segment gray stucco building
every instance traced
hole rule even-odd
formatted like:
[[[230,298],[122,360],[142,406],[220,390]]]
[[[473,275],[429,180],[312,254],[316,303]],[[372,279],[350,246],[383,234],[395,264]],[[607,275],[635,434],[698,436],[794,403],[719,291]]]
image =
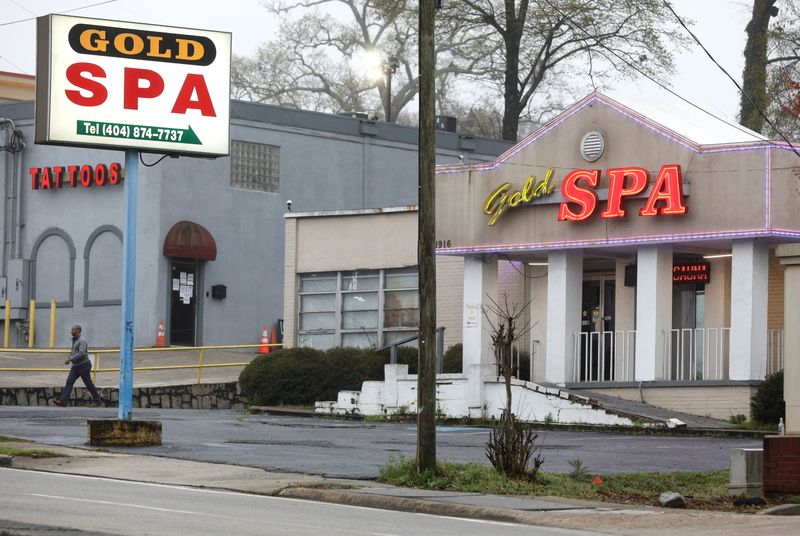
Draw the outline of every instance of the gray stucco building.
[[[284,217],[289,199],[294,211],[340,210],[416,204],[417,194],[417,129],[380,122],[234,101],[231,105],[231,157],[212,159],[186,157],[159,159],[161,155],[143,154],[139,172],[139,204],[137,240],[135,345],[152,346],[160,319],[165,322],[167,343],[189,345],[258,343],[262,325],[275,325],[283,311]],[[2,297],[11,300],[10,346],[27,346],[30,315],[29,300],[36,300],[35,347],[47,347],[50,328],[50,301],[57,302],[56,345],[65,345],[71,323],[81,323],[94,346],[118,346],[122,279],[121,249],[124,178],[115,182],[116,163],[124,162],[124,152],[38,145],[33,144],[33,102],[0,104],[0,143],[5,149],[0,156],[0,176],[6,201],[0,206],[4,241],[0,282]],[[437,159],[440,164],[489,161],[510,147],[506,142],[465,137],[449,132],[437,133]],[[14,129],[22,136],[24,148],[20,149]],[[330,243],[330,255],[336,255],[336,243]]]

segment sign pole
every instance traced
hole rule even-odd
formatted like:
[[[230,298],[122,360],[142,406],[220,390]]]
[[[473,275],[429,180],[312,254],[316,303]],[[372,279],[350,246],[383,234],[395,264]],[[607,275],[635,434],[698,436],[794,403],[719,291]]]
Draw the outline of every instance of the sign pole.
[[[137,185],[138,175],[139,151],[131,149],[125,151],[124,208],[123,251],[123,289],[120,346],[120,373],[118,414],[119,420],[131,421],[132,417],[132,398],[135,290],[136,242]]]

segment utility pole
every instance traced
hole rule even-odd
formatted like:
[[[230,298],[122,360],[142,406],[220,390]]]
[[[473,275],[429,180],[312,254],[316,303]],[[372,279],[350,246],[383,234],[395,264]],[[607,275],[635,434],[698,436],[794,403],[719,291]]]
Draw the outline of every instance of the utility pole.
[[[435,239],[435,134],[434,23],[437,0],[421,0],[419,10],[419,161],[418,224],[418,251],[420,310],[420,325],[417,400],[417,471],[436,471],[436,436],[435,425],[436,403],[436,379],[435,362],[436,340],[436,277],[434,243]]]

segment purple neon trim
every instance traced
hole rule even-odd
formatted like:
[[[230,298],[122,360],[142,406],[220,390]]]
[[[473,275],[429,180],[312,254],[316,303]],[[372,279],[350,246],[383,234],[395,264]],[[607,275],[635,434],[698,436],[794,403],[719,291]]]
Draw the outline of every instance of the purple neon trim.
[[[642,115],[603,95],[595,93],[586,97],[558,116],[550,122],[492,161],[487,163],[437,167],[436,174],[444,174],[461,173],[471,171],[479,172],[493,170],[537,140],[557,127],[589,105],[599,101],[646,128],[696,153],[709,153],[734,152],[766,148],[774,148],[790,150],[788,145],[770,141],[744,142],[732,144],[722,144],[703,146],[698,145]]]
[[[581,240],[531,243],[486,245],[456,248],[437,248],[436,252],[442,254],[460,254],[486,252],[537,251],[551,249],[567,249],[585,247],[597,247],[613,245],[634,245],[683,241],[695,241],[712,239],[774,237],[800,239],[800,231],[796,230],[774,229],[751,229],[753,230],[725,231],[709,233],[696,233],[642,236],[613,239]]]

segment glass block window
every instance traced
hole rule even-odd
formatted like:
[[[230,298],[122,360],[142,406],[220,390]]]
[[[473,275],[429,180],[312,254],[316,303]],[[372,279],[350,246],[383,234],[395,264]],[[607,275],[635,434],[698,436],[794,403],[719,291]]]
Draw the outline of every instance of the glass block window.
[[[280,189],[280,148],[276,146],[232,140],[231,145],[231,157],[230,184],[234,188],[274,193],[278,193]]]
[[[391,270],[371,270],[302,274],[300,278],[299,301],[299,326],[298,341],[299,345],[325,349],[335,346],[370,347],[382,347],[393,342],[418,334],[419,313],[418,276],[416,267]]]

